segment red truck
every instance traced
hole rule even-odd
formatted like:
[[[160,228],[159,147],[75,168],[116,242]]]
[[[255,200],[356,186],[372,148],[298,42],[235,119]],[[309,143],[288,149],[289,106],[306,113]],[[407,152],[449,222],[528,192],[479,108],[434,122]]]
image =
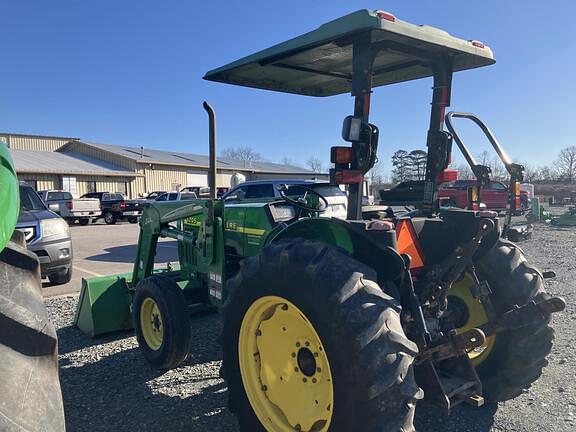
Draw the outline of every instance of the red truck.
[[[444,199],[444,205],[449,205],[462,208],[466,208],[468,204],[468,189],[475,186],[477,180],[457,180],[443,183],[439,186],[438,196]],[[506,211],[508,195],[508,187],[503,183],[499,181],[491,181],[481,188],[480,197],[480,201],[485,204],[487,209],[501,211]],[[520,202],[521,212],[525,211],[529,205],[528,195],[526,191],[521,191]]]

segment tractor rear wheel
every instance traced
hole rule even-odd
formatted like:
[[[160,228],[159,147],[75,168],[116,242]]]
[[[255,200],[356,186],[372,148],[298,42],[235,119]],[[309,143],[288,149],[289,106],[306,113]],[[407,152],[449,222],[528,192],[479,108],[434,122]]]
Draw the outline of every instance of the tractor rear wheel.
[[[268,245],[257,256],[243,259],[239,273],[229,282],[230,293],[223,307],[223,374],[228,384],[230,410],[236,413],[242,431],[351,431],[412,431],[415,403],[423,394],[414,380],[413,361],[418,347],[405,336],[400,321],[401,306],[374,282],[376,275],[372,269],[346,255],[342,250],[318,241],[292,239]]]
[[[551,317],[547,316],[533,325],[510,331],[503,332],[487,338],[486,344],[479,350],[473,351],[469,355],[482,382],[484,395],[491,401],[502,401],[514,398],[538,379],[547,363],[546,356],[550,353],[553,339],[553,330],[549,325]],[[534,267],[528,264],[521,249],[516,245],[506,240],[500,239],[493,249],[477,263],[478,278],[488,281],[492,292],[490,299],[499,316],[517,305],[521,306],[533,300],[537,301],[546,298],[542,274]],[[488,322],[486,311],[480,302],[472,297],[470,290],[473,286],[472,278],[466,277],[455,285],[448,299],[450,305],[460,304],[468,306],[467,317],[468,322],[460,328],[466,329],[480,326]]]
[[[185,360],[189,353],[191,344],[191,334],[190,323],[186,307],[186,302],[182,291],[174,281],[160,276],[150,276],[139,283],[136,288],[133,306],[133,319],[137,340],[145,359],[153,366],[158,369],[172,369],[177,367]]]
[[[27,250],[23,235],[17,231],[0,254],[0,431],[39,431],[65,431],[65,422],[63,404],[59,380],[57,338],[56,332],[48,317],[42,298],[39,262],[35,254]]]

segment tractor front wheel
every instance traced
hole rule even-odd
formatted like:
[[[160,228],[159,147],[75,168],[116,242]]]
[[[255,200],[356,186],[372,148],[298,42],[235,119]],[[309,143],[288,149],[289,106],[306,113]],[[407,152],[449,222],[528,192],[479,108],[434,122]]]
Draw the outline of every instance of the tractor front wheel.
[[[172,280],[158,276],[150,276],[139,283],[136,288],[133,307],[133,320],[137,339],[142,352],[146,360],[157,369],[172,369],[178,367],[185,359],[190,351],[191,341],[191,329],[184,296],[178,285]]]
[[[266,246],[257,256],[243,259],[239,273],[229,283],[230,293],[223,307],[223,373],[228,385],[230,408],[238,417],[242,431],[366,431],[379,430],[412,431],[415,403],[423,396],[413,376],[413,360],[418,347],[405,336],[400,321],[401,306],[374,282],[376,275],[372,269],[354,260],[339,249],[321,242],[293,239]]]

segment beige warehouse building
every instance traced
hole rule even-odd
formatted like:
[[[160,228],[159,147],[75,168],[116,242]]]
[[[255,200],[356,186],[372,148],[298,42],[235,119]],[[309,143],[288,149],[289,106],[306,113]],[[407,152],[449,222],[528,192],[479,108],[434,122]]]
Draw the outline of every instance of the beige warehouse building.
[[[152,191],[173,191],[188,186],[208,186],[208,156],[188,153],[95,143],[78,138],[4,133],[0,133],[0,140],[4,141],[11,150],[19,179],[28,183],[38,190],[49,189],[61,189],[71,191],[76,197],[88,192],[123,192],[130,198],[141,197]],[[243,173],[248,180],[274,178],[296,179],[325,178],[327,177],[297,166],[262,162],[249,162],[218,158],[217,187],[230,187],[230,178],[235,173]]]

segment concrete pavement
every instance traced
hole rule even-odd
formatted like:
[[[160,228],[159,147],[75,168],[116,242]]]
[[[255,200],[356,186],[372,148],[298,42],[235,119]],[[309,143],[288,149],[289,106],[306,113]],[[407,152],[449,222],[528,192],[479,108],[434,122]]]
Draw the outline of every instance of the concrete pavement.
[[[139,230],[139,224],[120,223],[113,225],[107,225],[98,223],[85,226],[75,225],[70,227],[73,243],[74,262],[73,277],[69,283],[53,287],[45,278],[43,285],[44,297],[69,294],[79,292],[81,285],[81,279],[112,274],[131,272],[137,246]],[[160,266],[169,262],[178,263],[177,245],[175,241],[167,239],[160,239],[157,250],[156,263]]]

